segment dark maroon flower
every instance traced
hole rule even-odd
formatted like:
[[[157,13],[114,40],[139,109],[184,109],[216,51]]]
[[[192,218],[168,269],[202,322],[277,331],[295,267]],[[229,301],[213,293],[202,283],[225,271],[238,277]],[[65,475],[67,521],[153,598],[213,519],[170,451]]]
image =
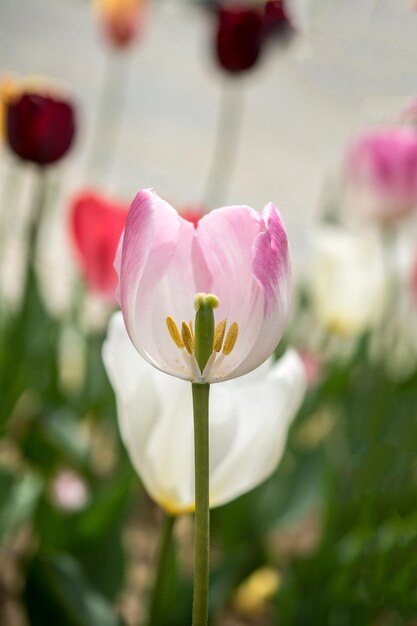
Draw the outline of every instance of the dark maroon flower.
[[[250,8],[240,5],[221,7],[218,11],[218,18],[216,42],[216,48],[218,61],[224,69],[232,73],[242,72],[251,68],[258,60],[263,41],[263,19],[261,11],[257,8]]]
[[[290,33],[293,29],[292,25],[285,7],[284,0],[267,0],[264,7],[264,25],[266,34],[274,34],[278,35]]]
[[[75,131],[75,123],[73,106],[67,101],[59,99],[50,95],[43,95],[33,92],[27,92],[8,102],[6,114],[6,137],[9,145],[15,154],[25,161],[29,161],[42,165],[47,165],[55,162],[64,156],[71,146]]]

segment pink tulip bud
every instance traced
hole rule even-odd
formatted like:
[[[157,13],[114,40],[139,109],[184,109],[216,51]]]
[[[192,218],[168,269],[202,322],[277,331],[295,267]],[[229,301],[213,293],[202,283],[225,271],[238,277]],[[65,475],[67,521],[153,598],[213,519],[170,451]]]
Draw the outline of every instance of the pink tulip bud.
[[[402,129],[398,128],[374,132],[361,136],[349,149],[347,157],[345,174],[349,200],[353,207],[363,214],[383,222],[393,220],[409,214],[417,208],[417,133],[409,129]]]

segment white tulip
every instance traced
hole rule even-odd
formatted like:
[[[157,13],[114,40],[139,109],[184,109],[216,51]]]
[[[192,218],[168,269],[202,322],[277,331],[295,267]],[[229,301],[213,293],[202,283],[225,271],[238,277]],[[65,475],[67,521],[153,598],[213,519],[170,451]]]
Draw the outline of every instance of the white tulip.
[[[324,227],[316,235],[314,241],[314,256],[312,282],[313,305],[320,320],[329,331],[346,336],[354,336],[373,326],[380,318],[385,306],[385,278],[380,248],[375,240],[367,237],[361,237],[341,228],[333,227]]]
[[[134,467],[152,498],[169,513],[176,514],[194,510],[194,453],[191,385],[184,380],[164,374],[147,363],[135,350],[126,331],[121,313],[115,313],[110,321],[107,338],[103,347],[103,357],[107,372],[116,394],[120,432]],[[248,375],[212,387],[210,401],[210,506],[222,505],[255,487],[273,472],[282,456],[289,427],[302,401],[306,387],[306,379],[303,365],[296,351],[289,350],[276,364],[266,363]]]

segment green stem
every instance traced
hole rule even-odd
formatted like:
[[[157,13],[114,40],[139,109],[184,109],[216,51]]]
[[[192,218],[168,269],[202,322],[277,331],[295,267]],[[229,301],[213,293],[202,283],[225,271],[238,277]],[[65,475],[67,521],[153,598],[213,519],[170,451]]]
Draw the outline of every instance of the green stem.
[[[34,199],[30,217],[27,245],[27,264],[26,281],[24,295],[25,296],[32,275],[34,275],[34,271],[36,251],[40,228],[42,223],[45,210],[47,191],[47,176],[45,168],[40,168],[36,173],[36,185],[34,193]]]
[[[194,551],[194,581],[192,626],[206,626],[208,619],[209,560],[209,532],[210,528],[209,509],[209,431],[208,424],[209,402],[209,384],[192,383],[194,418],[195,478],[195,528]]]
[[[167,560],[171,544],[174,524],[177,516],[165,515],[161,530],[159,552],[155,579],[150,600],[149,611],[148,626],[158,626],[161,624],[159,612],[160,600],[166,572]]]

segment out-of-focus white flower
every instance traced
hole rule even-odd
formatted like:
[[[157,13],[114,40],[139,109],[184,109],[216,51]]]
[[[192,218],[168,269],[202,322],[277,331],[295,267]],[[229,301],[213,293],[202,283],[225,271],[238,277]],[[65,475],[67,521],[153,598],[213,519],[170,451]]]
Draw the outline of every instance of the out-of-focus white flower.
[[[83,509],[86,505],[88,501],[88,493],[86,484],[79,474],[71,470],[63,470],[55,476],[52,486],[52,496],[56,505],[64,510],[74,512]]]
[[[115,313],[111,319],[103,351],[105,365],[116,394],[120,432],[133,464],[151,497],[172,515],[194,510],[194,454],[191,385],[185,381],[162,373],[147,363],[135,350],[127,334],[121,313]],[[282,455],[289,427],[301,403],[306,387],[306,379],[303,364],[295,351],[289,351],[276,364],[266,363],[248,375],[212,387],[210,397],[210,506],[221,505],[252,489],[274,471]]]
[[[385,278],[381,252],[376,240],[355,235],[341,228],[333,227],[325,227],[318,231],[314,239],[314,257],[312,284],[313,305],[319,318],[325,327],[332,332],[346,336],[357,335],[374,325],[380,318],[385,306]]]

